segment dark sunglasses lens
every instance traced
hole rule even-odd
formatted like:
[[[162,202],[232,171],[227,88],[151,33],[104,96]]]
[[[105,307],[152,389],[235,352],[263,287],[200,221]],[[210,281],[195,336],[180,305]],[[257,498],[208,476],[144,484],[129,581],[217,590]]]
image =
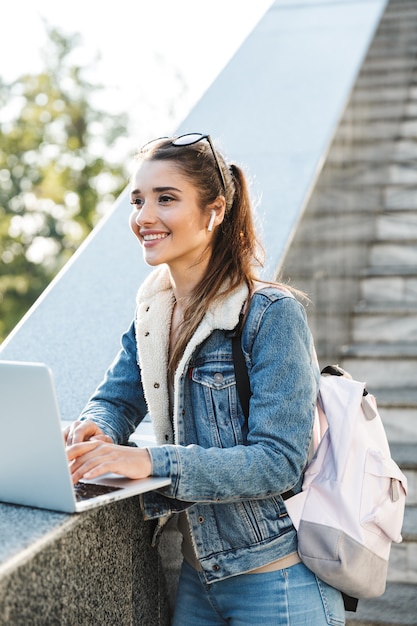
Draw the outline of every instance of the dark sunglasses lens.
[[[204,138],[206,138],[204,134],[198,133],[189,133],[191,134],[184,135],[179,137],[172,141],[173,146],[182,146],[191,145],[200,141]]]

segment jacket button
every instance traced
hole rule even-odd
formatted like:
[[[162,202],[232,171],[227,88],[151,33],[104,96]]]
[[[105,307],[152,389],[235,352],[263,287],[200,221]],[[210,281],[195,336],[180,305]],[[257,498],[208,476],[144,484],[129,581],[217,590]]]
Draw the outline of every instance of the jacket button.
[[[145,337],[149,336],[150,332],[149,334],[149,331],[146,331],[144,334]]]
[[[200,524],[204,522],[204,518],[203,516],[199,516],[198,519],[198,521]]]
[[[160,385],[158,382],[155,382],[153,386],[154,386],[155,389],[159,389]]]
[[[218,564],[214,564],[212,569],[216,572],[219,571],[220,567]]]
[[[214,379],[216,383],[222,383],[224,378],[222,373],[215,373],[214,375]]]

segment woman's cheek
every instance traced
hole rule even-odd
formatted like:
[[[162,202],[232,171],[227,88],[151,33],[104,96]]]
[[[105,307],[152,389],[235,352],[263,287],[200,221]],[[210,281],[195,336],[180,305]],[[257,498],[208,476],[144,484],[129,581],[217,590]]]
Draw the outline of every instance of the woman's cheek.
[[[129,221],[130,227],[132,231],[139,240],[139,227],[136,221],[137,214],[135,212],[131,214]]]

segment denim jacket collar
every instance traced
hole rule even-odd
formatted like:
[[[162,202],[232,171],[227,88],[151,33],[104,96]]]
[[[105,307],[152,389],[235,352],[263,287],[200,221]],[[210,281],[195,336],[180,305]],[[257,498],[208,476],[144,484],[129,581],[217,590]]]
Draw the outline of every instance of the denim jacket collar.
[[[174,303],[174,297],[167,267],[162,265],[149,275],[139,290],[137,300],[136,332],[139,364],[141,369],[144,392],[148,407],[152,417],[156,438],[159,445],[176,442],[178,402],[181,379],[187,370],[189,362],[197,347],[215,330],[233,330],[238,323],[241,310],[248,296],[248,289],[246,285],[240,287],[225,298],[214,303],[210,306],[188,345],[181,359],[174,378],[174,413],[172,422],[170,416],[167,372],[169,339],[171,320]]]

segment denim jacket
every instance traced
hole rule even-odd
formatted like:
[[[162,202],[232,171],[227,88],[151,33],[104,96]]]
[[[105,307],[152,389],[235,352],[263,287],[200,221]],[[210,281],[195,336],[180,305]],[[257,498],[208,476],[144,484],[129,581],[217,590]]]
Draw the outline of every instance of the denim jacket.
[[[287,513],[281,494],[289,490],[299,492],[311,439],[319,376],[312,340],[302,305],[286,290],[268,286],[255,292],[252,297],[241,340],[250,379],[251,393],[249,420],[245,419],[236,390],[231,338],[248,295],[247,286],[242,287],[210,307],[187,347],[175,374],[173,415],[170,414],[167,369],[170,324],[174,299],[166,268],[162,267],[153,271],[138,292],[136,320],[122,338],[122,348],[102,383],[84,410],[82,417],[92,419],[118,443],[124,443],[148,411],[151,415],[158,445],[149,449],[155,476],[170,476],[171,485],[158,492],[143,495],[144,518],[160,518],[161,527],[173,512],[187,511],[194,549],[208,583],[257,568],[297,550],[296,532]]]

